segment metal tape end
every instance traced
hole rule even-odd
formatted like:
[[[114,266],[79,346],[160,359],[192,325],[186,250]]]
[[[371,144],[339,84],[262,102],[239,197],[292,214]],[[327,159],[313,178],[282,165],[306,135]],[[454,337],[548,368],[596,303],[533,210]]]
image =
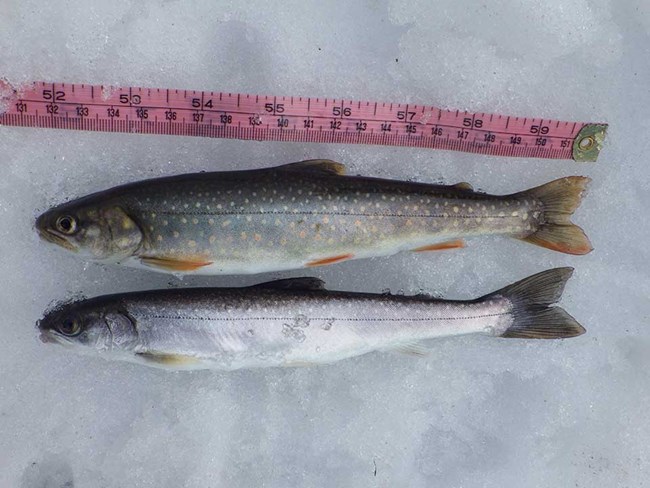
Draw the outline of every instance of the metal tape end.
[[[573,159],[578,162],[595,162],[603,145],[608,124],[585,124],[580,131],[574,141],[572,151]]]

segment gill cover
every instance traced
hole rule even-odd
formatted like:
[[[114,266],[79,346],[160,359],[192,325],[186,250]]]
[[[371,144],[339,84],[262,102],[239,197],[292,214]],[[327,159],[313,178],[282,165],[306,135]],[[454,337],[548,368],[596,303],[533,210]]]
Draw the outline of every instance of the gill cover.
[[[100,209],[100,220],[104,225],[108,231],[107,239],[105,239],[106,244],[103,258],[113,258],[117,259],[131,256],[140,246],[143,237],[142,232],[134,220],[119,206],[113,206]]]

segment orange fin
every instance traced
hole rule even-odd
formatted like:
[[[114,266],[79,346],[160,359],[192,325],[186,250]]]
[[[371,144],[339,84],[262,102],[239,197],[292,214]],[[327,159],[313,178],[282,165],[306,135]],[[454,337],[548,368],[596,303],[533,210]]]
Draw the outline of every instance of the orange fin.
[[[434,251],[452,249],[456,249],[465,247],[465,244],[463,240],[459,239],[459,240],[448,241],[430,245],[419,247],[412,250],[412,251],[417,252],[430,251]]]
[[[532,197],[542,203],[544,222],[531,234],[519,239],[553,250],[569,254],[582,255],[589,253],[593,248],[588,238],[580,227],[570,222],[570,217],[580,204],[583,195],[590,180],[586,177],[573,176],[559,179],[533,189],[516,194],[519,197]]]
[[[353,254],[344,254],[321,259],[309,261],[305,266],[310,267],[322,266],[332,264],[353,258]]]
[[[212,264],[210,261],[204,261],[184,260],[172,258],[142,257],[140,259],[144,265],[168,271],[177,272],[194,271],[202,267]]]

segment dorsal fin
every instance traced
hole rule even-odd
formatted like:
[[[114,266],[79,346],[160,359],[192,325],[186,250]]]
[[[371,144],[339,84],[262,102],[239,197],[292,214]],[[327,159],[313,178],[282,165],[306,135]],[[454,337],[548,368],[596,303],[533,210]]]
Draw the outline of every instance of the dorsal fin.
[[[345,166],[341,163],[325,159],[314,159],[312,160],[308,160],[292,163],[291,163],[276,167],[275,169],[295,171],[309,172],[334,175],[345,175]]]
[[[297,278],[290,278],[261,283],[251,286],[251,288],[283,289],[286,290],[325,290],[325,282],[319,278],[313,277],[299,277]]]
[[[470,183],[466,182],[460,182],[452,186],[453,188],[461,190],[473,191],[473,187]]]

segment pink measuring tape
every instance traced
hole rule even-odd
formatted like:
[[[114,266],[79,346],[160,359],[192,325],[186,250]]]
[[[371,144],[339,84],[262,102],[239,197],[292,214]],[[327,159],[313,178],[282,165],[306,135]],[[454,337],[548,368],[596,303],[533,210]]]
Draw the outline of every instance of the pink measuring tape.
[[[271,96],[175,89],[130,87],[43,82],[14,87],[0,80],[0,125],[112,132],[246,139],[250,140],[388,145],[453,150],[490,155],[595,161],[602,146],[607,124],[559,121],[555,120],[441,109],[426,105],[287,96]]]

